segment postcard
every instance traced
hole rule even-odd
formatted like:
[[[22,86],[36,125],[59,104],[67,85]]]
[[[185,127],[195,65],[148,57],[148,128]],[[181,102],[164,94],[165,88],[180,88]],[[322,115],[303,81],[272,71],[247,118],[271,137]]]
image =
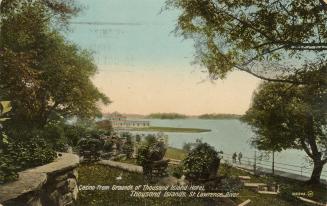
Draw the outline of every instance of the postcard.
[[[260,206],[327,205],[327,2],[323,0],[243,1],[219,0],[0,0],[0,206],[128,206],[132,205],[239,206]]]

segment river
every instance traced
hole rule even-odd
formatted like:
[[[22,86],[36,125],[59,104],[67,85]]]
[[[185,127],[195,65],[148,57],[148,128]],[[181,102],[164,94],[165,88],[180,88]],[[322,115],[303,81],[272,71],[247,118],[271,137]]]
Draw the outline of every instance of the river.
[[[210,132],[198,133],[178,133],[172,132],[166,133],[168,136],[168,143],[170,147],[182,148],[185,143],[191,142],[195,142],[196,139],[200,139],[204,142],[208,143],[213,146],[219,151],[219,150],[223,151],[226,158],[235,152],[242,152],[243,156],[243,162],[254,161],[246,158],[254,158],[254,156],[256,149],[250,145],[250,139],[254,135],[249,126],[236,119],[207,120],[199,119],[175,119],[171,120],[157,119],[146,119],[151,122],[151,126],[175,127],[190,128],[197,128],[210,129]],[[304,151],[291,149],[276,153],[275,154],[275,169],[291,172],[308,176],[310,175],[312,166],[309,162],[307,157]],[[261,161],[257,159],[257,162],[264,167],[270,168],[271,162],[271,156],[264,155]],[[327,170],[325,165],[322,178],[327,180]],[[259,158],[261,152],[257,150],[256,155]],[[139,133],[154,133],[152,132],[136,132]]]

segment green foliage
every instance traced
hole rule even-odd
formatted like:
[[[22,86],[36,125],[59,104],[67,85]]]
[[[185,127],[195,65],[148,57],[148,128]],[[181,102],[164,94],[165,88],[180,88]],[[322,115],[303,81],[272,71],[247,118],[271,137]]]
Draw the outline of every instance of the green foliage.
[[[90,78],[96,73],[97,69],[90,52],[81,49],[66,40],[52,24],[56,17],[61,15],[52,15],[55,9],[63,9],[66,11],[58,11],[60,14],[65,13],[74,13],[73,9],[69,11],[70,5],[64,2],[43,3],[46,1],[30,1],[18,0],[11,2],[6,0],[1,8],[9,12],[1,13],[0,65],[1,64],[0,70],[0,91],[3,98],[10,100],[13,108],[10,120],[5,123],[14,128],[29,130],[31,128],[41,128],[50,122],[53,123],[65,117],[79,116],[85,118],[92,117],[100,113],[97,104],[98,102],[109,103],[108,98],[95,87]],[[13,5],[19,6],[12,10]]]
[[[137,164],[142,166],[145,165],[150,164],[150,161],[148,157],[149,155],[149,149],[150,145],[148,144],[144,144],[144,143],[140,145],[138,149],[137,160]]]
[[[187,118],[187,116],[183,114],[173,113],[155,113],[151,114],[147,116],[148,118],[163,119],[183,119]]]
[[[132,205],[135,206],[143,206],[147,205],[152,206],[160,206],[158,205],[167,206],[173,205],[180,206],[184,205],[191,206],[208,205],[208,199],[199,198],[179,197],[167,197],[161,198],[153,197],[141,198],[131,197],[131,191],[104,191],[97,190],[91,191],[81,190],[79,193],[79,197],[76,204],[83,206],[91,206],[108,205],[119,206],[117,205],[128,206]],[[132,173],[121,170],[115,168],[94,164],[87,164],[89,165],[82,164],[79,168],[79,184],[82,185],[134,185],[132,186],[149,184],[142,175],[136,173]],[[118,181],[115,179],[119,176],[122,176],[122,179]]]
[[[232,173],[232,169],[233,167],[231,163],[225,161],[223,165],[221,165],[220,169],[219,167],[220,171],[220,174],[223,176],[227,176],[227,177],[231,175]]]
[[[183,148],[184,151],[189,152],[190,152],[193,144],[191,143],[184,143]]]
[[[183,165],[184,173],[187,179],[191,180],[192,181],[197,181],[206,180],[210,179],[212,175],[214,176],[217,174],[212,174],[213,172],[217,173],[219,166],[220,161],[219,152],[216,151],[213,147],[206,143],[200,143],[192,150],[188,154],[186,158],[182,161]]]
[[[110,120],[104,120],[96,122],[97,128],[110,131],[113,129],[112,125]]]
[[[16,168],[15,163],[10,157],[4,155],[0,155],[0,185],[4,183],[16,180],[18,177],[18,168]]]
[[[54,160],[57,155],[49,144],[47,144],[45,140],[37,137],[33,138],[29,138],[28,140],[23,140],[11,142],[6,145],[0,153],[0,183],[3,183],[14,180],[18,177],[17,172],[29,168],[46,164]]]
[[[281,185],[280,188],[280,193],[278,195],[283,199],[287,201],[299,204],[303,202],[301,201],[295,196],[291,194],[294,193],[294,189],[291,186],[287,185]]]
[[[110,131],[101,130],[97,129],[87,129],[83,130],[83,128],[81,131],[82,133],[77,143],[77,148],[79,152],[80,155],[87,161],[94,161],[99,160],[102,152],[110,152],[112,148],[114,142],[106,140],[106,139],[110,137],[111,133]]]
[[[67,140],[67,144],[68,144],[73,147],[76,147],[78,143],[79,140],[84,137],[85,134],[87,133],[88,129],[84,127],[73,125],[65,125],[64,127],[64,131],[65,139]]]
[[[131,136],[127,136],[126,138],[126,142],[123,145],[122,149],[123,153],[127,155],[127,158],[131,158],[134,151],[133,143],[132,138]],[[123,137],[125,136],[123,135],[122,135]]]
[[[326,116],[327,110],[326,106],[327,98],[327,93],[326,64],[322,69],[326,72],[322,74],[321,81],[316,82],[315,84],[304,86],[299,86],[275,83],[262,83],[255,93],[251,106],[242,119],[250,125],[257,136],[252,141],[259,149],[280,151],[281,150],[290,148],[303,149],[301,142],[303,141],[306,143],[310,138],[308,124],[312,124],[314,130],[313,132],[318,143],[325,149],[327,145],[326,134],[324,129],[326,126]],[[308,121],[311,116],[313,118],[313,122]]]
[[[173,176],[179,179],[180,178],[182,177],[183,173],[183,167],[180,165],[176,165],[178,166],[174,166],[171,170],[172,176]]]
[[[85,161],[95,161],[99,160],[101,155],[101,151],[103,147],[103,143],[101,140],[93,138],[82,138],[78,143],[79,152],[80,156],[84,158]]]
[[[138,134],[136,134],[135,139],[135,140],[138,144],[141,140],[141,136]]]
[[[247,72],[257,77],[268,80],[285,80],[281,76],[274,78],[271,77],[276,74],[297,73],[291,68],[293,63],[286,63],[289,59],[296,58],[310,59],[315,61],[325,55],[327,50],[327,29],[326,24],[327,20],[326,9],[320,1],[303,0],[301,1],[287,0],[277,1],[247,0],[236,1],[226,0],[167,0],[167,7],[180,10],[180,14],[177,21],[178,25],[177,33],[184,37],[194,39],[196,47],[196,61],[207,68],[209,73],[213,79],[220,78],[225,78],[227,74],[235,69]],[[297,64],[305,63],[300,60]],[[269,66],[264,65],[270,62]]]
[[[149,146],[150,145],[155,144],[153,143],[157,142],[157,140],[156,136],[152,134],[147,134],[149,135],[145,136],[144,140],[144,144]]]
[[[327,162],[327,157],[325,152],[327,147],[326,129],[327,123],[327,77],[327,67],[326,62],[318,65],[310,65],[316,69],[311,69],[305,73],[299,74],[297,78],[306,79],[312,83],[308,85],[292,85],[277,83],[270,83],[266,82],[261,85],[255,93],[251,106],[242,119],[249,124],[256,135],[252,140],[252,144],[262,150],[275,151],[279,151],[291,148],[304,150],[312,160],[316,169],[314,170],[311,178],[315,178],[315,181],[319,181],[322,166]]]
[[[9,115],[10,119],[4,123],[4,128],[9,138],[2,133],[1,147],[0,152],[1,182],[12,180],[17,176],[17,171],[47,163],[53,160],[55,156],[54,150],[59,151],[65,151],[67,144],[76,145],[81,133],[80,128],[72,128],[62,123],[64,118],[76,115],[84,118],[93,116],[99,112],[96,104],[99,100],[107,104],[108,100],[93,84],[90,79],[96,72],[96,67],[90,53],[65,40],[55,25],[57,23],[66,24],[71,16],[76,14],[79,8],[74,5],[73,1],[50,1],[38,0],[34,1],[24,0],[2,0],[0,8],[0,66],[0,88],[1,98],[11,100],[12,110]]]
[[[149,135],[148,135],[139,147],[138,149],[137,160],[137,164],[142,166],[143,168],[143,174],[147,177],[151,179],[153,174],[152,174],[154,166],[153,164],[155,161],[159,161],[162,160],[165,155],[167,149],[164,143],[158,140],[155,136]]]

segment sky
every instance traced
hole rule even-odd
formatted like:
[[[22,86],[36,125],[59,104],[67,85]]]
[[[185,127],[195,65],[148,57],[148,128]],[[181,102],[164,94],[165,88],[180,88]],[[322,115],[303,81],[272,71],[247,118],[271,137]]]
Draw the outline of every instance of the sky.
[[[80,0],[80,4],[85,8],[78,16],[72,19],[71,31],[66,33],[67,38],[81,47],[92,51],[99,71],[93,78],[94,84],[114,102],[108,106],[101,105],[103,112],[112,112],[117,111],[122,113],[145,114],[160,112],[174,112],[192,115],[207,113],[225,113],[244,114],[250,104],[253,91],[259,85],[259,80],[245,73],[239,72],[233,72],[224,80],[210,81],[205,68],[192,64],[194,52],[193,40],[186,40],[174,34],[179,10],[164,10],[165,0]]]

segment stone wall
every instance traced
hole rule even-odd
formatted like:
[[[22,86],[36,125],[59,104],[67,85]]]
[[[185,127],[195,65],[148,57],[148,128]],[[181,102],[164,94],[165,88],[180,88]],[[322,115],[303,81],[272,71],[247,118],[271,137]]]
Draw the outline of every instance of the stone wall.
[[[0,205],[9,206],[63,206],[74,205],[75,200],[77,199],[78,189],[77,183],[78,173],[79,158],[77,155],[65,153],[60,153],[58,158],[53,162],[49,164],[24,171],[19,173],[19,178],[17,181],[8,183],[0,186]]]

